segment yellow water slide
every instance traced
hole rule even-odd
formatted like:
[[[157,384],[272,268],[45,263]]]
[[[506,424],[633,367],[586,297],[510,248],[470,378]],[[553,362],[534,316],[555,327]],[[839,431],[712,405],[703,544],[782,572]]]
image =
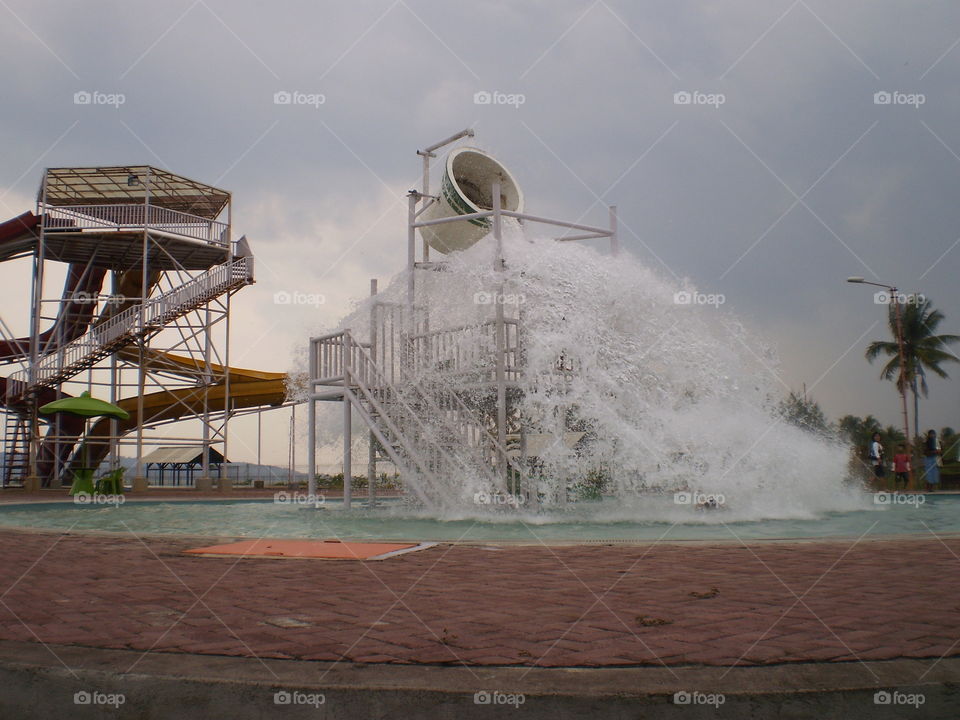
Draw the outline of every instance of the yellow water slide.
[[[217,376],[224,376],[222,380],[208,387],[188,387],[150,393],[143,396],[143,424],[148,425],[203,414],[205,392],[209,412],[223,412],[227,389],[223,366],[211,364],[210,370]],[[237,368],[226,368],[229,379],[229,404],[231,410],[283,405],[287,395],[287,374]],[[195,377],[201,367],[195,359],[149,350],[149,357],[145,359],[145,366],[151,369],[161,368],[169,372],[175,372],[178,367],[184,375]],[[104,459],[109,450],[107,441],[111,433],[110,419],[98,420],[86,435],[85,442],[89,442],[89,461],[95,466]],[[140,405],[138,395],[119,400],[117,404],[130,414],[127,420],[118,421],[117,433],[121,436],[136,429],[140,420]],[[82,446],[74,457],[82,457]],[[135,357],[136,351],[128,351]]]
[[[135,364],[143,363],[144,370],[159,371],[181,375],[186,378],[195,379],[211,375],[219,380],[213,385],[177,388],[143,395],[143,426],[203,414],[206,393],[206,405],[210,412],[222,412],[228,391],[227,382],[229,378],[229,404],[231,410],[283,405],[287,396],[287,374],[229,367],[213,363],[209,365],[194,358],[147,349],[142,359],[138,349],[127,347],[118,351],[117,357]],[[100,318],[101,322],[136,302],[142,293],[142,273],[138,270],[122,273],[114,292],[123,300],[108,305]],[[111,429],[110,419],[101,419],[88,431],[81,446],[73,453],[74,460],[84,457],[84,445],[89,443],[88,461],[92,462],[94,467],[106,457]],[[135,430],[141,421],[139,395],[121,399],[116,403],[130,414],[128,420],[118,421],[116,432],[121,436]],[[147,278],[151,289],[159,279],[159,272]]]

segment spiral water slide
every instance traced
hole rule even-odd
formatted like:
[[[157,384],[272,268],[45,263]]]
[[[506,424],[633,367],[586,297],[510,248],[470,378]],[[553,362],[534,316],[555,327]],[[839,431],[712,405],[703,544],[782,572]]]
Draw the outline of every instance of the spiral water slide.
[[[40,354],[49,352],[82,336],[90,327],[104,321],[133,304],[142,296],[143,277],[139,270],[120,273],[114,291],[118,296],[131,299],[118,303],[110,303],[99,317],[93,317],[97,303],[90,300],[101,294],[107,270],[78,263],[69,263],[58,313],[52,325],[38,335]],[[195,359],[148,350],[142,361],[148,369],[175,373],[194,378],[204,371],[219,379],[206,390],[207,409],[212,412],[222,411],[228,396],[230,410],[282,405],[286,399],[286,374],[211,365],[204,369]],[[90,445],[87,460],[95,467],[108,453],[112,429],[108,419],[95,422],[77,447],[86,424],[82,418],[59,413],[51,423],[40,446],[37,471],[46,486],[52,481],[55,468],[78,462],[86,442]],[[204,397],[203,388],[190,387],[151,393],[143,397],[143,418],[138,396],[121,399],[116,403],[131,415],[127,421],[118,421],[117,434],[121,436],[137,428],[141,421],[145,425],[176,420],[202,412]],[[40,217],[28,212],[0,224],[0,260],[29,256],[39,238]],[[28,359],[30,355],[30,337],[0,340],[0,364]],[[67,395],[57,388],[39,387],[36,394],[40,405]],[[7,377],[0,377],[0,405],[15,412],[24,412],[26,407],[7,403]],[[118,351],[119,358],[135,363],[140,361],[139,353],[130,347]],[[151,288],[159,280],[159,274],[151,274],[147,281]]]

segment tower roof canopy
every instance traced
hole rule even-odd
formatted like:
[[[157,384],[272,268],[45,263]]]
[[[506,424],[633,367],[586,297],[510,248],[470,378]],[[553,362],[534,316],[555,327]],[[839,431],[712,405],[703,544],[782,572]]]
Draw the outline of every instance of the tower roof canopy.
[[[214,220],[230,202],[230,192],[151,166],[117,166],[113,167],[47,168],[37,199],[51,206],[79,206],[121,204],[148,204]]]

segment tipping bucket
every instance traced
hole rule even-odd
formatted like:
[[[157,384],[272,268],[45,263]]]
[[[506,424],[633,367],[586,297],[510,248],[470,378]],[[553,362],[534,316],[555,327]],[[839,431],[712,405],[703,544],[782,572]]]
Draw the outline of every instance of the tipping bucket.
[[[489,155],[476,148],[457,148],[447,155],[444,173],[437,199],[426,209],[420,218],[427,220],[469,214],[494,209],[491,194],[493,181],[499,181],[501,186],[501,209],[518,212],[523,212],[523,194],[513,177],[505,167]],[[431,248],[445,254],[466,249],[490,232],[492,222],[490,217],[461,221],[420,228],[421,234]]]

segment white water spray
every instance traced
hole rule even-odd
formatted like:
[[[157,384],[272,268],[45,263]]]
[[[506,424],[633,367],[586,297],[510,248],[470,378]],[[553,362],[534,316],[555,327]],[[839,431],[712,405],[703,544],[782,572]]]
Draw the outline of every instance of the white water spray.
[[[786,391],[778,378],[777,354],[721,307],[721,298],[698,295],[694,289],[667,282],[631,256],[608,257],[586,246],[539,237],[513,223],[504,223],[504,271],[494,269],[496,248],[492,236],[448,257],[445,272],[419,271],[417,304],[430,308],[432,328],[469,326],[492,320],[496,302],[503,303],[508,317],[520,318],[523,355],[519,413],[536,423],[541,433],[558,439],[539,452],[537,497],[553,510],[570,509],[596,520],[709,522],[783,518],[813,518],[829,512],[864,508],[860,489],[845,480],[847,450],[779,419],[775,407]],[[492,489],[480,478],[461,473],[445,479],[449,486],[443,517],[485,516],[490,509],[471,501]],[[370,330],[368,300],[341,323],[363,336]],[[402,303],[407,279],[402,274],[377,298]],[[586,433],[573,448],[559,440],[566,429]],[[552,516],[521,505],[521,516],[541,522]],[[718,510],[696,512],[697,505],[714,499]],[[584,501],[599,490],[604,502]]]

